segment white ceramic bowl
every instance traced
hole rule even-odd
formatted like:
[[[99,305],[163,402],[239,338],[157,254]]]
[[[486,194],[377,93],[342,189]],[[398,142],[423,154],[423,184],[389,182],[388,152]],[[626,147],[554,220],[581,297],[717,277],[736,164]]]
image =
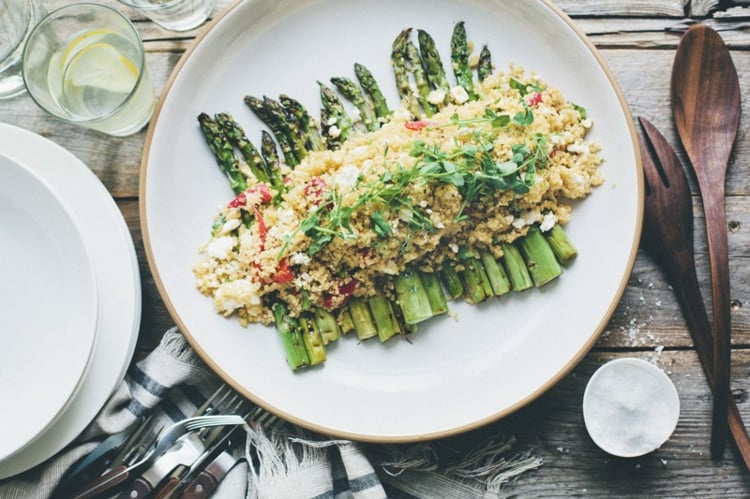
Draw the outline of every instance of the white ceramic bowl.
[[[583,415],[587,430],[593,441],[603,450],[613,455],[623,457],[639,457],[657,449],[669,439],[677,425],[680,409],[679,396],[673,383],[663,371],[651,363],[635,358],[623,358],[608,362],[599,368],[590,379],[583,396]]]

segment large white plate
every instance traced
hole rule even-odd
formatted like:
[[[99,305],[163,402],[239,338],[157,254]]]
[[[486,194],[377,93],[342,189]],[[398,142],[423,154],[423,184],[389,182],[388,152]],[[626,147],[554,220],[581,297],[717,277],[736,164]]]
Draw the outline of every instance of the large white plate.
[[[94,272],[76,224],[62,201],[41,179],[11,159],[0,155],[0,245],[3,261],[0,288],[0,313],[3,323],[0,335],[0,400],[8,401],[3,410],[3,417],[14,424],[0,426],[0,461],[27,445],[47,428],[63,410],[78,388],[86,369],[95,339],[97,312],[97,290]]]
[[[0,461],[0,479],[22,472],[42,462],[58,452],[74,439],[91,421],[123,378],[136,344],[140,322],[141,302],[140,278],[133,242],[122,215],[108,191],[91,170],[71,153],[51,141],[24,129],[0,123],[0,153],[28,169],[54,188],[60,198],[64,200],[71,216],[79,228],[82,240],[93,266],[98,286],[98,320],[93,348],[88,369],[81,381],[80,388],[50,429],[38,437],[33,443],[7,459]],[[47,396],[43,390],[38,397]]]
[[[642,197],[641,173],[633,124],[619,89],[595,49],[559,10],[542,1],[488,0],[352,0],[262,1],[239,2],[218,19],[184,58],[172,78],[151,126],[141,179],[142,223],[151,268],[171,313],[200,355],[231,384],[262,406],[300,425],[332,435],[372,441],[406,441],[455,434],[509,414],[551,387],[585,355],[601,333],[620,298],[634,262],[641,225]],[[398,101],[389,60],[392,40],[404,26],[424,28],[434,36],[446,62],[452,27],[457,20],[464,20],[470,37],[478,47],[487,42],[497,67],[504,70],[512,60],[561,89],[568,99],[586,107],[596,123],[589,136],[602,144],[607,182],[575,209],[568,231],[580,250],[580,259],[552,286],[474,307],[462,304],[452,305],[457,317],[429,321],[409,342],[396,340],[384,345],[347,338],[332,347],[326,366],[295,374],[289,372],[275,331],[258,327],[245,328],[214,313],[212,301],[195,291],[191,267],[197,259],[197,248],[206,241],[214,214],[232,196],[195,124],[198,112],[233,112],[254,141],[259,139],[260,124],[243,104],[243,96],[290,94],[316,113],[320,106],[315,81],[338,75],[353,76],[353,62],[362,62],[371,69],[392,104]]]

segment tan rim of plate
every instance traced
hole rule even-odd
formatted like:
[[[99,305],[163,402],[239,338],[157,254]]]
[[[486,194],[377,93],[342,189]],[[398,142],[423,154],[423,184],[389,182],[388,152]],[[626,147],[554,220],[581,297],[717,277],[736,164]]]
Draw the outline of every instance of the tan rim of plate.
[[[613,88],[627,120],[636,161],[637,176],[638,206],[636,225],[626,269],[618,288],[614,299],[590,337],[573,358],[568,361],[558,373],[538,389],[517,403],[499,412],[468,424],[443,431],[400,437],[374,437],[369,435],[337,431],[310,423],[269,404],[244,388],[225,372],[201,349],[181,320],[166,292],[151,251],[150,236],[144,215],[145,211],[146,172],[154,127],[165,100],[180,71],[195,48],[216,25],[243,1],[237,0],[206,25],[180,59],[167,82],[157,105],[148,130],[142,158],[139,191],[139,207],[140,221],[146,256],[158,290],[172,318],[193,348],[209,367],[238,392],[270,412],[298,426],[320,433],[353,440],[376,443],[404,443],[448,437],[476,429],[513,413],[530,403],[554,386],[574,368],[588,353],[598,340],[618,305],[625,290],[636,259],[642,226],[644,190],[642,168],[637,136],[630,111],[621,89],[609,67],[595,46],[574,23],[571,18],[549,0],[539,0],[562,19],[579,37],[586,45],[604,72]]]

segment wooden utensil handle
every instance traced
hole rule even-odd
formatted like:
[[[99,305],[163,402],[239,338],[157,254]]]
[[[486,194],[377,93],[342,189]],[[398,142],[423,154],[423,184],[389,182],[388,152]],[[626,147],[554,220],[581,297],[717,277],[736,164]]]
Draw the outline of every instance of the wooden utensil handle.
[[[151,484],[141,477],[138,477],[116,497],[119,499],[145,499],[151,493],[152,489]]]
[[[130,473],[125,471],[127,468],[123,464],[108,471],[100,477],[88,484],[75,494],[71,496],[75,499],[90,499],[99,496],[105,492],[111,491],[130,478]]]
[[[182,497],[184,499],[205,499],[211,496],[218,486],[219,483],[214,476],[204,470],[187,486],[183,492]]]
[[[715,385],[713,371],[713,349],[712,338],[710,334],[710,324],[698,285],[698,281],[694,272],[671,277],[670,281],[674,283],[674,288],[703,369],[712,391]],[[735,401],[730,396],[729,403],[728,426],[729,430],[747,470],[750,471],[750,438]]]
[[[713,340],[714,344],[713,355],[714,396],[711,447],[711,454],[714,459],[719,459],[723,453],[727,437],[728,427],[726,423],[728,419],[728,408],[730,393],[731,351],[730,291],[729,286],[728,249],[728,232],[726,224],[726,214],[723,195],[719,198],[717,191],[713,193],[717,196],[704,197],[704,205],[711,275],[713,326]],[[724,189],[711,186],[714,191],[719,190],[723,193]]]

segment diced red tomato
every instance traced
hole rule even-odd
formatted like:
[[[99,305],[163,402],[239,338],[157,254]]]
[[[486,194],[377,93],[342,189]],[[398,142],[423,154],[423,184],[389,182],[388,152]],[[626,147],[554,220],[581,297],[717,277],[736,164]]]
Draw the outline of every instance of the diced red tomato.
[[[272,199],[272,195],[270,190],[267,184],[263,183],[259,183],[249,188],[246,192],[249,193],[256,193],[256,192],[260,194],[261,203],[269,203]]]
[[[246,205],[247,201],[245,192],[243,192],[238,195],[231,201],[227,204],[228,208],[238,208],[243,207]]]
[[[261,213],[257,206],[253,206],[252,209],[255,216],[256,221],[258,225],[259,234],[261,239],[260,251],[263,251],[266,240],[267,234],[267,228],[264,221]]]
[[[247,202],[247,195],[252,194],[259,193],[260,197],[261,203],[269,203],[272,199],[272,194],[267,184],[263,183],[259,183],[250,187],[250,188],[236,196],[233,200],[228,203],[228,208],[241,208],[246,206]]]
[[[409,130],[418,131],[422,131],[425,127],[433,126],[437,123],[427,120],[420,120],[414,121],[406,122],[404,126]]]
[[[353,278],[348,281],[338,286],[336,294],[329,294],[325,297],[323,305],[325,308],[330,309],[334,307],[335,303],[345,303],[353,294],[357,285],[357,281]]]
[[[284,258],[280,260],[275,273],[272,278],[272,281],[276,283],[283,284],[290,282],[294,279],[294,274],[290,268],[288,264],[288,260]]]
[[[345,284],[339,286],[339,293],[347,297],[347,298],[353,294],[355,290],[357,285],[357,281],[355,279],[351,279]]]
[[[527,102],[529,106],[535,106],[542,102],[543,97],[541,92],[536,92],[529,97],[528,102]]]

